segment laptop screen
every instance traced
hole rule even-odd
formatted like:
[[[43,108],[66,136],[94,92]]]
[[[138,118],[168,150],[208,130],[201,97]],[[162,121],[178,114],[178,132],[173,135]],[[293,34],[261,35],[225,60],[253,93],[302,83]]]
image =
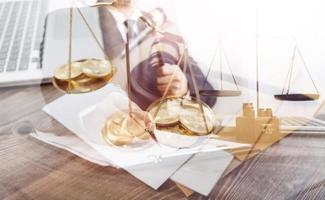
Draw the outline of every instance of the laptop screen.
[[[325,101],[323,101],[319,108],[317,110],[314,115],[314,118],[324,121],[325,121]]]

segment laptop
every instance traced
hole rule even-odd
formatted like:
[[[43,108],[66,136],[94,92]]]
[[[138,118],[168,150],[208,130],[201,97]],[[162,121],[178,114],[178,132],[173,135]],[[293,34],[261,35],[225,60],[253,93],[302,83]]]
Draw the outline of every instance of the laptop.
[[[20,0],[16,1],[5,1],[0,2],[0,87],[14,86],[46,83],[50,83],[55,69],[60,66],[66,64],[68,60],[68,23],[69,9],[61,9],[49,14],[49,0]],[[73,59],[75,60],[92,57],[103,58],[104,56],[100,49],[96,45],[94,41],[82,20],[81,16],[77,12],[74,8],[73,33]],[[98,38],[101,38],[97,8],[81,8],[82,11]]]
[[[309,118],[301,116],[293,116],[281,117],[280,120],[280,127],[281,131],[293,131],[296,133],[325,133],[325,101],[323,101],[314,114],[313,117]]]
[[[281,117],[280,120],[280,127],[281,131],[286,131],[305,132],[324,132],[325,134],[325,121],[321,120],[317,118],[311,118],[292,116],[288,116],[290,117]]]

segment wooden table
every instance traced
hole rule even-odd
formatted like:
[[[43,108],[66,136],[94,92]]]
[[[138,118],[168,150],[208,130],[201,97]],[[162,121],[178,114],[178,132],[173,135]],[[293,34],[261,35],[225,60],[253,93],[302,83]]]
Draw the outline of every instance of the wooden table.
[[[50,85],[40,87],[36,86],[0,89],[0,199],[129,199],[187,199],[173,181],[167,181],[159,190],[155,191],[124,171],[110,167],[103,167],[93,164],[65,151],[40,142],[21,132],[16,134],[15,126],[24,121],[29,120],[39,129],[64,134],[73,134],[40,110],[43,106],[62,95]],[[210,199],[325,199],[325,138],[323,134],[293,134],[251,159],[244,162],[237,167],[238,162],[234,161],[225,174],[219,181],[210,195]],[[188,199],[204,199],[206,198],[195,193]]]

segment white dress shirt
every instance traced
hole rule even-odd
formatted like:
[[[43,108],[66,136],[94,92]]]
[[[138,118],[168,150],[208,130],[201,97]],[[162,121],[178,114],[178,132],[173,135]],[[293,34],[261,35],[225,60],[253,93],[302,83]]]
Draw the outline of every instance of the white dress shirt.
[[[121,12],[119,10],[112,6],[108,6],[107,8],[112,15],[116,22],[118,30],[119,30],[121,34],[124,41],[126,41],[126,27],[124,23],[128,20],[131,20],[138,21],[142,14],[139,10],[136,9],[134,13],[131,14],[133,15],[127,16],[126,16]],[[139,27],[136,26],[132,27],[134,32],[138,32],[138,28]]]

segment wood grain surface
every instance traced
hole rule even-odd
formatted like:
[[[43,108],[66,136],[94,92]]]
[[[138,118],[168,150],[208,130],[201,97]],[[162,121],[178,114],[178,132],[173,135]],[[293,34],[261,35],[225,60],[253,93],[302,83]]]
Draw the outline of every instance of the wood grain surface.
[[[73,134],[40,110],[43,106],[62,95],[50,85],[37,86],[0,89],[0,199],[129,199],[270,199],[325,199],[325,134],[293,134],[277,143],[264,152],[240,164],[235,159],[223,177],[218,182],[209,197],[203,197],[196,193],[187,198],[172,181],[168,181],[157,191],[150,188],[123,170],[110,167],[103,167],[93,164],[65,151],[40,142],[30,137],[22,131],[17,132],[15,127],[25,121],[31,121],[38,129],[63,134]]]

